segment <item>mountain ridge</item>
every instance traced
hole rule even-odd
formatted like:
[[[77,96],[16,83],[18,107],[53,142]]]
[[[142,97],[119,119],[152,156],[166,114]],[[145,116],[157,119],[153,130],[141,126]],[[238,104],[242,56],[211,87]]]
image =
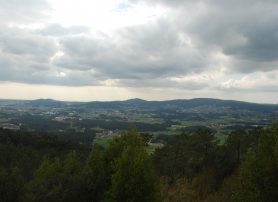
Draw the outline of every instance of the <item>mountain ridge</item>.
[[[151,109],[156,110],[172,110],[184,108],[185,109],[197,108],[203,107],[208,108],[212,107],[217,109],[221,111],[223,108],[238,109],[256,111],[278,111],[278,104],[264,104],[233,100],[226,100],[211,98],[203,98],[183,99],[179,99],[156,101],[152,101],[144,100],[139,98],[130,99],[121,101],[100,101],[80,102],[62,101],[50,99],[24,100],[0,100],[0,105],[13,106],[22,105],[20,106],[37,107],[50,107],[54,108],[73,107],[79,108],[85,110],[91,108],[121,109],[124,108],[128,109],[129,108]]]
[[[19,102],[40,103],[76,103],[80,104],[97,103],[125,103],[123,102],[130,103],[148,103],[146,102],[153,103],[161,103],[182,102],[206,102],[210,103],[215,102],[228,102],[243,103],[247,104],[266,105],[273,105],[278,106],[278,103],[261,103],[246,101],[237,100],[229,99],[209,98],[200,98],[180,99],[159,100],[147,100],[139,98],[134,98],[123,100],[100,101],[93,100],[91,101],[67,101],[59,100],[48,98],[40,98],[38,99],[26,99],[28,100],[22,99],[0,99],[0,102]]]

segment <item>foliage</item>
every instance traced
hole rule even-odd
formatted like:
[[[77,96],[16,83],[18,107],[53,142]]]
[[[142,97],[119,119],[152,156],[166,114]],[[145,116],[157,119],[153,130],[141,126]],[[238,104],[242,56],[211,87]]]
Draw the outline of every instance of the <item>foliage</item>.
[[[249,130],[235,130],[228,135],[225,144],[219,144],[212,131],[205,128],[200,128],[192,133],[174,137],[163,147],[157,149],[151,156],[147,153],[146,146],[152,137],[148,134],[139,134],[135,129],[131,129],[110,140],[107,146],[93,145],[90,150],[85,146],[70,141],[44,135],[24,132],[13,132],[5,130],[0,130],[0,201],[11,202],[15,201],[26,202],[38,201],[43,202],[79,202],[100,201],[109,202],[128,201],[132,202],[173,201],[211,202],[226,201],[253,201],[268,202],[277,201],[278,177],[278,125],[273,125],[272,127]]]
[[[266,130],[260,138],[258,146],[254,149],[250,150],[246,158],[241,167],[240,174],[240,178],[238,191],[235,193],[234,200],[237,201],[245,201],[247,202],[252,201],[271,202],[277,201],[278,195],[277,191],[278,187],[278,149],[278,133],[277,126],[274,126],[270,129]]]
[[[112,179],[112,183],[107,196],[106,201],[128,201],[139,202],[143,201],[148,202],[152,202],[157,200],[158,187],[156,181],[156,179],[152,165],[152,164],[144,147],[143,143],[138,134],[134,131],[130,131],[117,142],[118,146],[118,157],[115,158],[113,169]],[[115,151],[116,149],[117,145],[113,145]]]
[[[0,201],[49,202],[102,201],[156,201],[158,197],[158,179],[155,174],[151,159],[146,151],[145,144],[137,131],[132,129],[111,140],[106,148],[94,144],[91,151],[86,153],[86,149],[80,146],[58,140],[50,137],[24,133],[20,136],[14,132],[6,131],[1,131],[0,142],[0,148],[4,155],[0,159]]]
[[[242,161],[244,161],[249,150],[256,147],[262,140],[259,138],[265,131],[258,129],[251,131],[238,130],[233,131],[229,134],[225,144],[219,144],[210,130],[202,129],[203,130],[198,130],[194,133],[189,135],[185,134],[176,138],[176,140],[168,143],[164,148],[157,149],[153,156],[153,159],[157,173],[161,176],[162,192],[163,201],[233,201],[233,196],[237,194],[238,190],[237,184],[240,179],[237,171]]]

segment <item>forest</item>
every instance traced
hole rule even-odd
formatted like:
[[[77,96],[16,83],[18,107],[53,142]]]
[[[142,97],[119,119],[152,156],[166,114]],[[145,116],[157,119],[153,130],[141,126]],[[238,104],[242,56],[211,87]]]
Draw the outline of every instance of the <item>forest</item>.
[[[177,202],[181,201],[196,202],[242,201],[247,202],[251,201],[270,202],[277,201],[278,195],[278,123],[270,126],[247,130],[235,130],[229,133],[225,143],[220,143],[214,135],[213,131],[202,128],[191,133],[184,133],[171,139],[162,147],[158,148],[153,152],[148,151],[148,138],[135,129],[131,128],[109,141],[105,147],[96,144],[90,145],[84,145],[65,138],[32,132],[0,130],[0,201],[9,202],[87,202],[91,201],[96,202],[100,201],[109,202],[152,202],[159,201],[168,202],[172,201]]]

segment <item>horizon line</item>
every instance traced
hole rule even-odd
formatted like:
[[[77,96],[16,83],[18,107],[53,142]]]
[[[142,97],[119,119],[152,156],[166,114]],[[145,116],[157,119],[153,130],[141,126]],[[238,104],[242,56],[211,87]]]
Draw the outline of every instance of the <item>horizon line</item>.
[[[0,101],[32,101],[45,100],[61,102],[73,102],[82,103],[101,102],[122,102],[134,100],[138,100],[148,102],[159,102],[176,101],[180,100],[181,101],[185,101],[203,99],[213,100],[228,101],[242,102],[245,103],[267,105],[278,105],[278,103],[269,103],[261,102],[263,103],[247,101],[242,100],[230,99],[213,98],[205,97],[186,98],[169,99],[159,100],[151,100],[135,97],[133,98],[132,98],[120,100],[114,99],[116,100],[95,100],[85,101],[67,100],[62,100],[50,98],[46,98],[28,99],[14,99],[4,98],[0,98]]]

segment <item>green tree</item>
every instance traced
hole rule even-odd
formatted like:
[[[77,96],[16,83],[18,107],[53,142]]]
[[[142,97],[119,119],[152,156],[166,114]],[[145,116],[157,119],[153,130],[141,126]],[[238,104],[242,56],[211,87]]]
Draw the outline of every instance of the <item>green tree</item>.
[[[5,169],[2,167],[0,167],[0,201],[10,202],[14,202],[19,201],[20,193],[21,195],[21,189],[22,187],[24,182],[23,177],[22,177],[18,168],[14,168],[9,172]]]
[[[95,202],[103,200],[103,199],[105,192],[108,188],[110,181],[110,177],[108,172],[107,172],[109,164],[106,163],[104,155],[104,149],[97,145],[94,145],[86,161],[85,167],[84,168],[82,172],[81,180],[81,184],[80,184],[82,196],[81,197],[82,201],[93,201]]]
[[[209,131],[204,129],[205,130],[199,130],[194,133],[190,135],[185,134],[177,137],[175,141],[171,142],[164,147],[156,150],[153,157],[155,164],[156,169],[158,173],[162,176],[167,176],[171,178],[170,183],[174,182],[181,177],[187,177],[190,181],[197,174],[205,168],[214,166],[217,143],[215,139],[213,134]]]
[[[135,130],[131,130],[124,135],[113,142],[112,142],[108,150],[108,154],[112,151],[117,151],[114,161],[112,178],[111,185],[106,197],[106,201],[122,201],[139,202],[143,201],[148,202],[157,201],[158,197],[158,182],[153,169],[152,163],[145,149],[144,144],[138,134]]]
[[[39,167],[35,172],[34,177],[26,186],[25,190],[26,192],[23,200],[29,202],[34,201],[47,202],[58,201],[56,202],[62,201],[62,197],[60,196],[62,191],[62,181],[61,183],[62,174],[63,168],[62,170],[62,165],[59,159],[57,158],[52,161],[47,157],[45,157]]]
[[[278,154],[277,150],[278,146],[278,132],[277,128],[273,126],[271,129],[266,130],[264,134],[260,137],[258,146],[254,149],[250,150],[246,158],[241,167],[240,172],[240,177],[239,186],[237,192],[235,192],[234,199],[236,201],[243,201],[250,202],[248,201],[272,202],[277,201],[278,195],[278,163],[277,165]]]
[[[72,150],[66,157],[63,162],[63,166],[61,176],[61,185],[62,183],[61,197],[63,201],[70,202],[80,201],[80,199],[83,195],[80,191],[81,171],[82,170],[81,165],[76,152]]]

